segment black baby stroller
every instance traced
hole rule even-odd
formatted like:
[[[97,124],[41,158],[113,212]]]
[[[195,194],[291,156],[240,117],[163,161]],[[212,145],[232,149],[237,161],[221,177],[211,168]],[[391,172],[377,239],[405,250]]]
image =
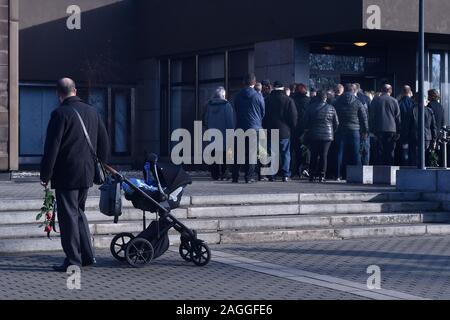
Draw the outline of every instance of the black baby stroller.
[[[120,233],[113,238],[110,246],[112,255],[119,261],[127,261],[131,267],[143,267],[166,252],[169,247],[168,231],[173,228],[181,234],[181,242],[179,248],[179,254],[185,261],[192,262],[198,266],[206,266],[212,257],[208,245],[197,237],[196,231],[188,228],[169,212],[178,207],[185,187],[192,183],[191,177],[180,167],[169,164],[159,164],[157,155],[150,155],[149,159],[150,173],[154,179],[156,186],[153,190],[146,189],[138,187],[111,167],[105,166],[107,170],[114,178],[132,189],[132,194],[126,194],[126,199],[132,202],[134,207],[143,211],[143,232],[136,236],[130,233]],[[146,212],[156,213],[156,219],[146,228]]]

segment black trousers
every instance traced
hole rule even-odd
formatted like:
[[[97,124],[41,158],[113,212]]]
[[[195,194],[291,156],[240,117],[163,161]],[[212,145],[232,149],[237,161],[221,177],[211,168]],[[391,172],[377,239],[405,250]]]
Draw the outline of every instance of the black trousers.
[[[396,142],[396,133],[384,132],[377,134],[378,141],[377,148],[378,148],[376,165],[383,165],[390,166],[394,165],[395,154]]]
[[[316,141],[311,141],[310,147],[311,151],[310,168],[309,166],[310,174],[314,177],[320,177],[325,178],[327,170],[328,157],[328,153],[332,142],[330,141]]]
[[[297,138],[291,140],[291,153],[292,157],[291,161],[291,165],[292,177],[297,175],[301,177],[304,169],[309,169],[310,164],[311,152],[307,145],[301,143],[301,141]],[[302,147],[306,148],[304,152]]]
[[[419,156],[418,143],[415,141],[410,141],[409,146],[409,165],[412,166],[417,166],[419,162]],[[426,166],[430,166],[430,155],[428,151],[426,151],[430,148],[431,142],[432,141],[425,141],[425,164]]]
[[[245,180],[248,181],[256,178],[256,173],[258,168],[257,164],[251,164],[251,160],[252,156],[257,159],[258,151],[258,143],[254,146],[250,145],[250,139],[246,138],[245,143],[245,150],[237,150],[238,146],[235,142],[234,163],[232,170],[232,177],[235,182],[239,180],[240,171],[242,164],[238,164],[238,153],[244,151],[245,155],[245,163],[244,167],[245,173]]]
[[[91,238],[88,222],[84,212],[88,193],[88,189],[81,189],[79,190],[56,190],[57,211],[59,226],[61,234],[61,239],[62,247],[66,256],[65,264],[78,266],[89,265],[94,262],[94,252],[92,247]]]
[[[222,151],[223,157],[223,164],[219,164],[215,163],[209,166],[210,173],[213,180],[216,180],[228,178],[227,155],[226,151]],[[213,156],[215,156],[215,152],[213,152]]]

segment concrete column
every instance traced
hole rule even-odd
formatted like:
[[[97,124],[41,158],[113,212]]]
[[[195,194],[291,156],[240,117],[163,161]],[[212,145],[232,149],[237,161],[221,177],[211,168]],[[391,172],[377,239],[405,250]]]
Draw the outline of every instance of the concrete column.
[[[294,83],[309,83],[309,44],[303,40],[291,39],[285,39],[272,41],[255,43],[255,72],[258,80],[269,79],[273,82],[277,80],[286,85]]]
[[[138,83],[136,90],[136,142],[137,152],[136,157],[137,161],[136,165],[141,166],[145,150],[148,152],[160,153],[160,94],[160,82],[159,61],[155,59],[140,61]]]

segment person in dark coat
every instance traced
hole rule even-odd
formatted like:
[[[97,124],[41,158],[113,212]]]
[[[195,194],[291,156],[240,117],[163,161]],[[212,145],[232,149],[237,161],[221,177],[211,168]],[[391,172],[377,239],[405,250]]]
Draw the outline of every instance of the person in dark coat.
[[[268,134],[269,138],[271,135],[270,131],[275,129],[279,130],[280,140],[279,144],[280,160],[281,167],[280,174],[282,176],[283,182],[288,182],[291,176],[291,171],[290,167],[291,163],[291,152],[290,147],[291,137],[296,128],[298,115],[295,103],[291,98],[286,95],[284,86],[280,82],[276,81],[274,84],[274,89],[265,101],[266,107],[266,114],[263,123],[264,128],[268,130]]]
[[[334,89],[334,98],[331,102],[332,105],[334,106],[337,101],[339,98],[339,97],[343,95],[344,91],[344,86],[341,84],[337,84],[335,88]]]
[[[332,143],[329,150],[328,163],[327,178],[332,179],[337,179],[338,177],[338,172],[337,168],[338,162],[338,145],[336,140],[332,142]],[[344,86],[341,84],[337,84],[334,89],[334,98],[328,103],[330,104],[334,106],[335,106],[335,104],[339,98],[344,92]]]
[[[261,92],[264,98],[267,98],[270,94],[272,92],[273,88],[272,84],[270,80],[266,79],[261,82],[262,86],[262,88]]]
[[[311,150],[311,162],[309,171],[311,176],[309,181],[313,181],[317,178],[319,182],[325,182],[326,172],[327,174],[328,152],[331,144],[334,139],[334,135],[339,125],[338,117],[335,108],[327,102],[328,94],[324,91],[319,91],[317,96],[320,100],[310,105],[307,110],[305,117],[305,128],[307,140]]]
[[[362,89],[360,84],[359,83],[355,83],[354,86],[355,86],[356,94],[357,97],[361,102],[362,103],[368,107],[369,107],[371,102],[370,98],[366,95]]]
[[[335,104],[335,108],[340,122],[339,128],[336,134],[336,138],[338,145],[338,179],[342,178],[346,176],[346,169],[347,165],[361,165],[361,158],[360,147],[361,137],[367,137],[369,131],[367,115],[362,104],[357,98],[355,94],[355,87],[351,84],[346,84],[344,94],[339,97]]]
[[[436,123],[436,128],[437,132],[441,132],[440,131],[446,124],[445,117],[445,113],[444,109],[442,105],[439,101],[440,101],[440,95],[438,90],[433,89],[428,91],[428,98],[429,102],[428,107],[432,109],[435,117]],[[442,148],[437,152],[439,159],[439,166],[443,166],[444,159],[443,152],[443,148]]]
[[[418,127],[419,109],[418,103],[416,103],[414,107],[409,110],[408,118],[408,122],[405,126],[405,133],[409,137],[408,141],[409,145],[409,154],[410,166],[417,166],[419,158],[418,157],[418,153],[419,131]],[[426,106],[425,109],[425,120],[424,118],[425,126],[425,149],[427,150],[434,147],[438,132],[438,128],[436,124],[435,116],[433,111],[430,107]],[[429,166],[429,159],[428,157],[429,153],[427,152],[426,162]]]
[[[57,211],[60,230],[62,247],[66,255],[63,265],[54,267],[55,271],[65,272],[68,266],[75,265],[80,267],[94,264],[95,262],[88,222],[84,212],[89,188],[93,186],[94,174],[94,158],[83,131],[82,125],[75,110],[80,114],[84,122],[93,146],[100,161],[106,162],[109,152],[109,139],[104,124],[95,108],[82,102],[76,95],[77,91],[73,80],[66,78],[57,81],[57,92],[62,105],[52,112],[50,121],[48,126],[40,173],[41,184],[46,187],[51,181],[51,187],[56,190]]]
[[[306,146],[307,145],[302,145],[301,138],[304,133],[304,122],[303,120],[306,113],[306,110],[312,100],[307,96],[308,90],[307,86],[303,84],[298,84],[296,91],[292,96],[296,106],[297,112],[297,127],[291,141],[292,147],[292,152],[293,156],[292,167],[293,175],[306,176],[308,178],[309,174],[307,170],[309,168],[310,160],[310,153]],[[306,152],[302,151],[306,149]]]
[[[227,163],[226,136],[226,130],[231,129],[235,129],[234,116],[234,111],[232,106],[226,99],[226,90],[222,87],[218,87],[212,99],[208,102],[205,113],[203,123],[206,129],[216,129],[221,132],[223,139],[223,144],[222,149],[214,151],[222,153],[221,154],[222,163],[215,163],[210,166],[210,170],[213,180],[224,180],[229,179]]]
[[[361,137],[361,159],[362,165],[369,166],[370,164],[371,148],[370,131],[367,136],[363,137]],[[370,98],[366,95],[362,89],[360,84],[359,83],[355,83],[356,96],[363,105],[363,106],[368,118],[369,112],[369,107],[371,103],[371,102]]]
[[[369,112],[370,116],[370,127],[372,132],[376,135],[378,143],[377,149],[378,153],[375,163],[377,165],[386,165],[390,166],[394,165],[395,152],[396,142],[399,140],[401,131],[401,114],[399,105],[396,99],[392,98],[392,85],[387,84],[382,87],[382,94],[374,99],[371,104]]]
[[[434,89],[428,91],[428,98],[429,102],[428,107],[432,109],[435,117],[436,122],[437,130],[441,130],[445,125],[445,112],[443,107],[439,101],[440,100],[440,96],[438,91]]]
[[[254,89],[256,82],[256,78],[254,74],[251,74],[245,77],[244,82],[245,88],[240,91],[235,98],[234,106],[236,117],[236,129],[241,129],[245,131],[250,130],[254,130],[257,135],[262,127],[262,122],[265,115],[265,104],[263,96]],[[258,146],[251,146],[247,138],[245,149],[245,156],[246,160],[245,169],[245,177],[246,183],[255,183],[256,164],[250,162],[251,158],[257,158],[256,155]],[[233,168],[233,183],[238,183],[239,177],[240,166],[237,162],[237,158],[238,152],[234,152],[235,156],[235,164]]]
[[[415,105],[412,91],[410,86],[405,85],[402,90],[402,95],[399,101],[400,112],[401,116],[401,126],[400,141],[401,147],[399,151],[400,163],[403,166],[408,166],[410,163],[409,155],[410,157],[409,147],[410,143],[409,142],[410,138],[408,132],[411,120],[410,118],[409,118]]]

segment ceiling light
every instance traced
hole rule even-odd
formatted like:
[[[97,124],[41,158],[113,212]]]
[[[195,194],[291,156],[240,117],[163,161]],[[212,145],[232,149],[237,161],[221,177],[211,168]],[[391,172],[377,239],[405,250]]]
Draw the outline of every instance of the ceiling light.
[[[367,46],[368,43],[366,42],[355,42],[354,45],[358,47],[363,47]]]

